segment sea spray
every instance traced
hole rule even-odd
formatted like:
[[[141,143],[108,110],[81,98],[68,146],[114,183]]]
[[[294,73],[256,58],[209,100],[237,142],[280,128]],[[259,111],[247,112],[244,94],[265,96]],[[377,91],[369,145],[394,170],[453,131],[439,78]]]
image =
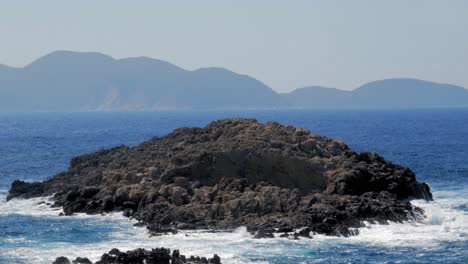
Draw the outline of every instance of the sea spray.
[[[343,247],[350,244],[385,248],[406,247],[426,249],[439,247],[441,243],[452,241],[466,241],[468,237],[468,216],[465,212],[453,209],[465,200],[452,197],[459,197],[459,192],[454,193],[442,192],[441,198],[436,190],[435,195],[436,199],[432,202],[417,200],[411,202],[424,209],[427,217],[419,221],[413,221],[402,223],[391,223],[387,225],[369,224],[359,230],[359,235],[347,238],[316,235],[311,239],[288,240],[283,238],[267,239],[254,239],[245,227],[238,228],[232,232],[212,232],[208,230],[182,231],[177,234],[158,236],[150,236],[145,228],[134,226],[135,221],[127,218],[118,213],[98,215],[75,214],[71,216],[58,216],[59,211],[45,204],[49,198],[37,198],[30,200],[14,199],[6,203],[4,197],[0,197],[0,216],[12,215],[36,217],[36,221],[45,221],[49,218],[62,219],[62,225],[75,224],[76,229],[85,226],[85,222],[76,222],[72,220],[91,221],[96,228],[93,232],[110,232],[99,228],[104,224],[112,226],[113,230],[104,241],[86,243],[34,241],[34,237],[8,238],[3,238],[1,243],[11,248],[7,252],[8,258],[22,260],[26,263],[44,263],[44,260],[52,260],[57,256],[63,255],[73,258],[79,256],[86,256],[93,260],[97,260],[103,253],[113,248],[118,248],[122,250],[129,250],[139,247],[147,248],[164,247],[179,249],[187,255],[198,255],[208,257],[215,253],[220,255],[225,263],[269,263],[265,260],[276,257],[292,260],[305,261],[320,258],[311,253],[332,245]]]

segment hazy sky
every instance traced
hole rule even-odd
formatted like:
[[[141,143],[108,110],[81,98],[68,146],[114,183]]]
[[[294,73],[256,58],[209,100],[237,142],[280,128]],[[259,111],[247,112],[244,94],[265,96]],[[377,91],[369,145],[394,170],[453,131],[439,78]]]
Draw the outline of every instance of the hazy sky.
[[[187,69],[212,66],[220,66],[255,77],[278,91],[287,91],[307,85],[320,85],[347,89],[351,89],[371,80],[395,77],[412,77],[461,85],[468,88],[468,0],[446,0],[330,1],[265,1],[202,1],[148,1],[90,0],[70,1],[56,0],[6,1],[0,0],[0,63],[12,66],[23,66],[42,55],[55,50],[98,51],[118,58],[132,56],[147,56],[166,60]]]

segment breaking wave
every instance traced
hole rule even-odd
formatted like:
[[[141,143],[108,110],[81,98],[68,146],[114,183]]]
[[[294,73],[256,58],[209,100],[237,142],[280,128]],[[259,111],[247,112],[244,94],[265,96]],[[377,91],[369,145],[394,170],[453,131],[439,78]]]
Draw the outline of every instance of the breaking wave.
[[[311,239],[290,240],[281,238],[269,239],[253,239],[252,235],[244,228],[239,228],[233,232],[184,231],[174,235],[150,236],[145,227],[134,227],[135,222],[119,213],[96,215],[76,214],[72,216],[59,216],[61,209],[49,207],[49,198],[15,199],[5,203],[6,193],[0,194],[0,221],[7,225],[8,221],[35,222],[22,235],[8,234],[0,239],[0,246],[7,248],[0,260],[13,260],[26,263],[50,263],[58,256],[65,256],[69,257],[86,256],[95,261],[104,253],[113,248],[128,250],[140,247],[144,248],[165,247],[180,250],[182,254],[211,257],[215,253],[221,256],[223,263],[273,263],[326,262],[327,251],[341,249],[352,257],[354,250],[363,246],[377,250],[383,248],[408,248],[425,250],[438,248],[447,242],[466,242],[468,238],[468,215],[465,209],[468,202],[467,187],[454,191],[435,191],[433,202],[414,200],[413,204],[424,209],[425,217],[417,221],[402,223],[391,223],[387,225],[369,224],[359,230],[359,235],[347,238],[316,235]],[[54,232],[58,234],[55,238]]]

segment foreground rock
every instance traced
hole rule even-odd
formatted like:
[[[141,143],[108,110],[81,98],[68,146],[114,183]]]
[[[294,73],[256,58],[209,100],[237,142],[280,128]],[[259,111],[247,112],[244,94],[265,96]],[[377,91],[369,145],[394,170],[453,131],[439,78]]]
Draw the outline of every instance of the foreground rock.
[[[162,248],[156,248],[151,250],[147,250],[139,248],[131,251],[122,252],[117,249],[113,249],[107,253],[102,255],[99,261],[95,262],[95,264],[222,264],[219,256],[215,255],[211,258],[208,259],[204,257],[192,257],[187,258],[183,255],[180,255],[179,250],[174,250],[171,255],[170,249]],[[88,258],[79,257],[71,261],[67,258],[62,256],[56,259],[52,264],[93,264]]]
[[[203,128],[180,128],[161,138],[156,137],[135,147],[122,146],[77,157],[71,160],[69,169],[42,183],[13,182],[8,198],[27,198],[54,194],[55,206],[62,206],[66,215],[81,212],[93,214],[115,211],[123,211],[125,215],[137,219],[155,233],[173,232],[177,229],[228,229],[246,225],[252,232],[261,231],[265,234],[273,231],[306,228],[312,232],[330,235],[353,235],[352,228],[361,226],[364,220],[372,222],[403,221],[414,218],[423,211],[402,200],[408,198],[431,199],[429,188],[425,183],[418,183],[414,173],[409,169],[386,161],[375,153],[356,153],[341,141],[312,134],[306,130],[273,122],[262,124],[252,119],[227,119],[214,122]]]

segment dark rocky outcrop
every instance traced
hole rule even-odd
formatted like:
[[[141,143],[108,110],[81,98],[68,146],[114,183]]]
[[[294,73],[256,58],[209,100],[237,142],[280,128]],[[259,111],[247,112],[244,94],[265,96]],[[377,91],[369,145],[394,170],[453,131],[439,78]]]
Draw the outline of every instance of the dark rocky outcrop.
[[[289,230],[307,228],[310,232],[331,235],[350,235],[355,233],[350,228],[361,226],[363,220],[372,222],[403,221],[411,219],[423,212],[404,200],[408,198],[431,199],[429,188],[425,183],[418,183],[414,174],[410,169],[391,163],[374,153],[356,153],[341,141],[313,134],[304,129],[281,125],[275,122],[260,123],[253,119],[227,119],[214,122],[203,128],[180,128],[163,137],[157,137],[134,147],[121,146],[77,157],[71,160],[69,169],[42,183],[28,183],[17,181],[12,184],[8,199],[52,195],[56,206],[62,206],[65,214],[80,212],[94,214],[113,211],[123,211],[125,215],[137,219],[155,233],[175,232],[179,229],[228,229],[246,225],[251,232],[263,231],[257,236],[272,237],[266,230]]]
[[[213,258],[197,257],[191,256],[188,258],[180,254],[178,250],[174,250],[171,255],[170,249],[162,248],[155,248],[151,250],[146,250],[141,248],[125,252],[122,252],[115,248],[110,251],[102,255],[99,261],[95,262],[95,264],[221,264],[221,258],[215,254]],[[72,261],[65,257],[61,256],[56,259],[52,264],[93,264],[88,258],[79,257]]]

